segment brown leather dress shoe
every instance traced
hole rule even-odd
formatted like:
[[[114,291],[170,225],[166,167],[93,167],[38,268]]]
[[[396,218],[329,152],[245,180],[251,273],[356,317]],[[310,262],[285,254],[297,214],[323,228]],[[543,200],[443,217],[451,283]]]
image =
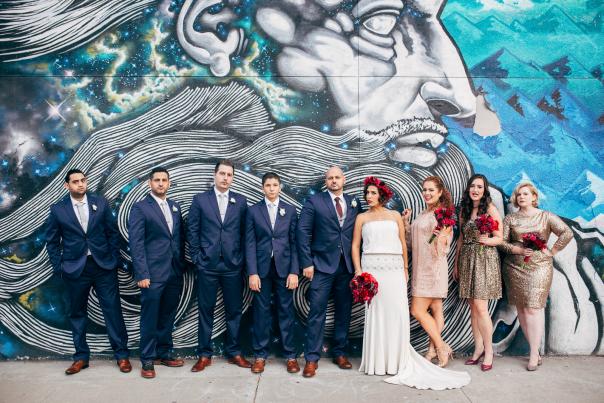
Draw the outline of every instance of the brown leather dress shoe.
[[[257,374],[264,372],[265,364],[265,359],[259,358],[257,358],[251,368],[251,372]]]
[[[182,367],[184,364],[184,360],[179,358],[176,358],[171,357],[167,358],[164,358],[157,360],[154,361],[154,364],[167,366],[170,367]]]
[[[242,368],[251,368],[252,366],[253,365],[242,356],[241,355],[237,355],[228,359],[228,363],[237,365],[238,366]]]
[[[318,368],[318,362],[308,361],[307,361],[304,368],[303,372],[303,376],[307,378],[309,378],[315,376],[317,368]]]
[[[155,375],[154,365],[152,364],[143,364],[143,365],[141,369],[141,376],[144,378],[149,379],[154,378],[156,374]]]
[[[132,368],[132,366],[129,360],[130,359],[121,359],[117,361],[117,364],[119,368],[122,373],[127,373],[131,372]]]
[[[341,369],[351,369],[352,367],[352,365],[348,360],[346,356],[338,356],[333,359],[333,362]]]
[[[295,358],[293,359],[288,359],[287,362],[287,372],[290,373],[296,373],[300,371],[300,368],[298,363],[296,359]]]
[[[191,372],[199,372],[203,370],[207,367],[211,365],[211,358],[207,357],[202,357],[198,359],[198,360],[191,369]]]
[[[88,368],[89,364],[88,365],[88,361],[80,360],[78,360],[73,362],[69,368],[65,370],[65,374],[70,375],[75,374],[79,372],[83,369]]]

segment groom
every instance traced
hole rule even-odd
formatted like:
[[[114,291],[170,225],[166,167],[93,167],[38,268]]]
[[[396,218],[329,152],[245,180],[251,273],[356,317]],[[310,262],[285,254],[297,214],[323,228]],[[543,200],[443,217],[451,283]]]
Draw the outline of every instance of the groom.
[[[327,171],[325,177],[326,191],[310,197],[303,207],[299,218],[297,232],[297,243],[300,265],[303,269],[303,275],[311,281],[309,295],[310,310],[307,321],[307,337],[305,347],[306,364],[303,373],[303,377],[314,377],[322,349],[326,310],[329,297],[333,291],[335,307],[334,342],[332,349],[333,361],[342,369],[349,369],[353,367],[345,355],[351,313],[352,295],[349,286],[353,271],[351,256],[351,244],[355,219],[361,211],[360,202],[355,198],[343,193],[345,178],[343,171],[335,165]]]

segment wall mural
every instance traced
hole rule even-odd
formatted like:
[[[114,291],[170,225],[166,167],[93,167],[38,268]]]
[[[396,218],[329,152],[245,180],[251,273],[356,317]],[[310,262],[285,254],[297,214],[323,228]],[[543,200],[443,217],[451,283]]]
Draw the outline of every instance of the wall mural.
[[[508,210],[507,197],[520,179],[532,180],[541,192],[542,207],[566,218],[576,238],[555,260],[556,269],[546,315],[545,348],[551,353],[602,354],[604,282],[604,38],[602,23],[604,7],[600,1],[494,0],[407,1],[395,0],[67,0],[1,2],[0,7],[0,355],[5,358],[61,356],[71,354],[72,346],[61,282],[53,276],[42,239],[43,225],[50,206],[64,195],[62,184],[65,171],[76,166],[89,174],[89,189],[111,199],[123,238],[124,270],[119,273],[123,310],[132,346],[138,345],[139,293],[130,273],[126,223],[130,207],[147,193],[146,176],[153,165],[165,165],[174,179],[170,194],[187,210],[194,194],[208,187],[217,158],[232,158],[239,166],[233,186],[253,203],[261,199],[260,177],[270,169],[284,177],[284,199],[299,208],[308,196],[321,190],[324,170],[335,162],[346,168],[349,192],[360,195],[363,177],[373,173],[389,182],[397,193],[389,207],[421,209],[420,181],[430,174],[440,174],[458,202],[467,179],[474,171],[486,174],[494,185],[498,208]],[[187,273],[174,329],[175,345],[188,355],[196,344],[197,312],[193,274]],[[447,326],[442,334],[455,350],[469,350],[472,341],[468,307],[457,297],[457,284],[451,281],[449,298],[444,301]],[[528,347],[519,329],[514,308],[502,300],[489,306],[496,325],[495,340],[499,352],[525,353]],[[88,340],[92,351],[103,354],[110,348],[97,298],[92,294]],[[298,346],[302,350],[308,283],[303,281],[295,296]],[[364,308],[355,305],[351,326],[353,350],[359,352]],[[218,303],[214,333],[217,353],[221,352],[224,312]],[[417,349],[427,348],[427,338],[416,321],[412,321],[412,342]],[[244,316],[243,329],[249,329],[250,314]],[[248,290],[244,296],[246,309],[252,297]]]

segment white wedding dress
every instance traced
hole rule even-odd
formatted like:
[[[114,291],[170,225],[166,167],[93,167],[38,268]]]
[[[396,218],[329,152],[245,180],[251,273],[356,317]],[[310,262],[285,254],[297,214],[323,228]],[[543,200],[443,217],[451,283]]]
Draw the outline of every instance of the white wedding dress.
[[[410,325],[409,310],[402,252],[397,223],[392,220],[366,222],[362,227],[363,249],[361,265],[363,271],[372,274],[378,282],[378,292],[366,308],[364,333],[361,364],[359,370],[369,375],[395,375],[384,380],[392,384],[402,384],[420,389],[430,389],[439,390],[459,388],[470,383],[469,373],[443,369],[431,363],[416,352],[410,343]]]

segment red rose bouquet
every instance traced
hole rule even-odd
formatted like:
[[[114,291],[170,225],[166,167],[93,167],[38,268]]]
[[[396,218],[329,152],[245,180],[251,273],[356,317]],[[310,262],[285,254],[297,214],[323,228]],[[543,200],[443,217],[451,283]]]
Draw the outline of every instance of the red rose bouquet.
[[[539,233],[535,232],[530,232],[522,235],[522,239],[523,247],[531,249],[536,251],[539,250],[544,250],[547,246],[547,242],[541,237]],[[523,260],[525,264],[530,261],[530,256],[525,256]],[[524,268],[524,263],[523,266]]]
[[[366,302],[369,304],[378,291],[378,282],[370,273],[364,272],[357,276],[356,276],[351,280],[350,285],[353,297],[353,301],[356,303],[362,303]]]
[[[484,235],[485,234],[491,234],[499,228],[499,224],[497,220],[496,220],[488,214],[482,214],[475,219],[475,224],[480,234]],[[480,245],[480,251],[482,252],[484,249],[484,245]]]
[[[434,230],[441,230],[447,227],[454,227],[457,221],[457,217],[453,206],[446,208],[441,207],[434,210],[434,213],[437,221],[437,225]],[[432,234],[432,235],[427,243],[432,243],[437,235]]]

